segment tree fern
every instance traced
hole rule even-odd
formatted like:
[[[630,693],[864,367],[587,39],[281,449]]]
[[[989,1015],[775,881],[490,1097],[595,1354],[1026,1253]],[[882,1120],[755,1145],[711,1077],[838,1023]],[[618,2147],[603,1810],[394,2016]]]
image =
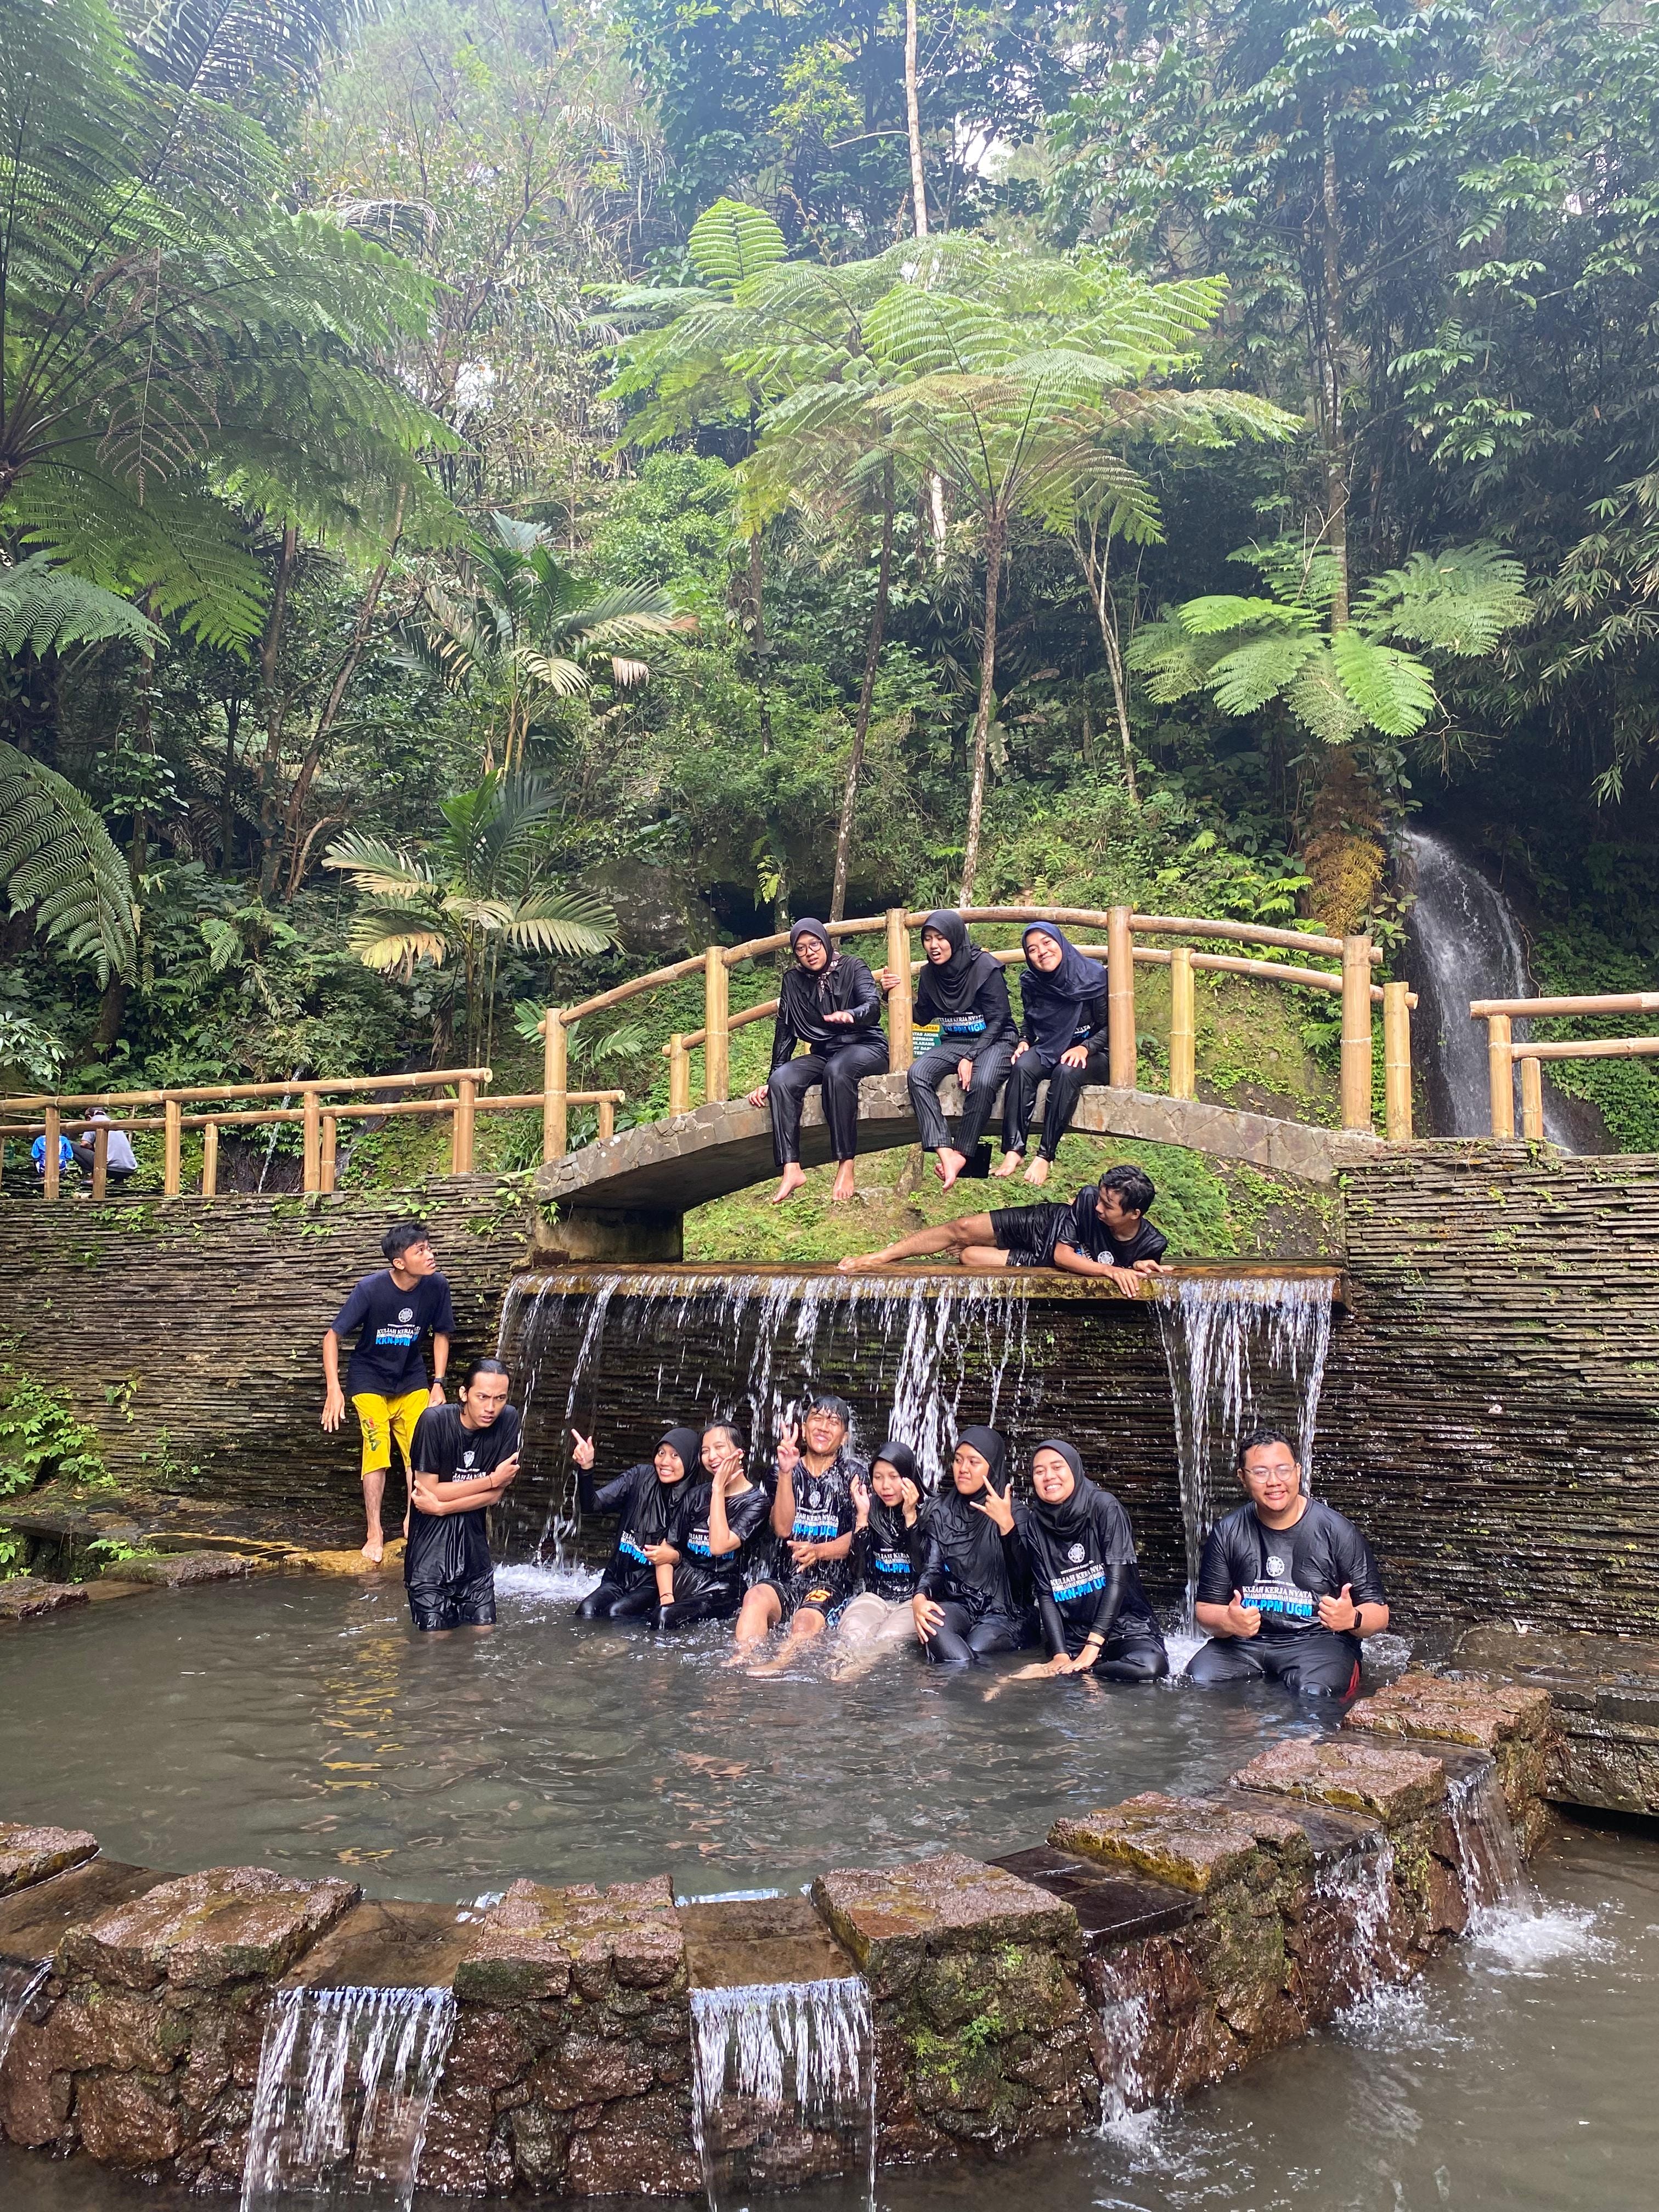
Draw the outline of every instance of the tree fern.
[[[126,865],[95,809],[65,778],[7,744],[0,743],[0,884],[9,891],[12,914],[34,909],[37,928],[71,957],[91,960],[101,985],[134,969],[138,919]]]
[[[113,640],[152,648],[165,642],[163,634],[128,601],[82,578],[52,566],[42,555],[35,555],[12,567],[0,562],[0,656],[13,657],[27,650],[41,656],[74,644]]]
[[[1492,652],[1505,634],[1528,622],[1533,611],[1521,562],[1492,545],[1477,544],[1431,555],[1418,551],[1403,566],[1372,578],[1358,598],[1355,620],[1373,635],[1394,635],[1458,657],[1480,657]]]
[[[688,238],[688,252],[702,283],[729,295],[747,278],[771,263],[783,260],[787,244],[777,223],[760,209],[722,197],[696,218]]]

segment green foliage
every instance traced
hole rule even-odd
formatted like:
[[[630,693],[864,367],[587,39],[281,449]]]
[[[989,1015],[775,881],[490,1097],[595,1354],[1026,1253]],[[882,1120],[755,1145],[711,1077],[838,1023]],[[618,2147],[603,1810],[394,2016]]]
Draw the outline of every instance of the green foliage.
[[[74,1413],[67,1390],[52,1388],[8,1363],[0,1366],[0,1496],[17,1496],[51,1479],[93,1487],[111,1482],[96,1432]]]
[[[127,869],[102,822],[77,787],[53,770],[7,744],[0,743],[0,884],[9,893],[13,914],[33,909],[37,927],[71,958],[85,958],[94,966],[100,983],[131,971],[135,959],[137,915]]]
[[[164,634],[125,599],[54,566],[38,553],[12,566],[0,562],[0,655],[15,657],[27,651],[41,657],[74,644],[117,639],[141,647],[155,647],[165,642]]]

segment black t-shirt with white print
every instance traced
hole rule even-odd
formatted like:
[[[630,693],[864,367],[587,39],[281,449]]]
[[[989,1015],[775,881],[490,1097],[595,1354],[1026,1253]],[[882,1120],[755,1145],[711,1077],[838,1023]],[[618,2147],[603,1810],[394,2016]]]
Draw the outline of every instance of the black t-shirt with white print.
[[[1308,1498],[1299,1520],[1288,1529],[1269,1529],[1261,1521],[1253,1504],[1245,1504],[1222,1518],[1206,1537],[1195,1592],[1198,1602],[1226,1606],[1237,1590],[1244,1605],[1261,1612],[1260,1636],[1267,1642],[1285,1642],[1322,1628],[1317,1612],[1321,1596],[1339,1597],[1346,1584],[1356,1604],[1387,1602],[1377,1564],[1364,1535],[1346,1517],[1316,1498]]]
[[[488,1428],[468,1428],[457,1405],[428,1408],[418,1420],[410,1445],[413,1472],[447,1483],[482,1480],[519,1451],[522,1437],[519,1410],[507,1406]],[[411,1504],[404,1561],[405,1586],[428,1590],[472,1580],[491,1570],[484,1507],[441,1515],[428,1515]]]

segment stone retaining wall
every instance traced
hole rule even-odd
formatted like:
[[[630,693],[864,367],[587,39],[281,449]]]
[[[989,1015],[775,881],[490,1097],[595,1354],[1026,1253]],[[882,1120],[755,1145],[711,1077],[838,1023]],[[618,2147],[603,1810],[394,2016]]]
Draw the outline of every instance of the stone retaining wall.
[[[676,1907],[668,1881],[558,1890],[519,1881],[478,1919],[441,1907],[363,1902],[356,1886],[240,1867],[173,1879],[101,1861],[88,1835],[0,1826],[0,1960],[51,1964],[0,2067],[0,2133],[13,2142],[206,2188],[234,2188],[246,2150],[264,2014],[278,1987],[450,1984],[459,2021],[437,2092],[421,2168],[422,2185],[449,2192],[687,2195],[702,2183],[690,2124],[694,1990],[860,1972],[874,2011],[878,2154],[886,2162],[1000,2154],[1093,2125],[1103,2105],[1144,2104],[1200,2086],[1324,2024],[1366,1985],[1411,1978],[1467,1924],[1471,1902],[1451,1797],[1491,1753],[1522,1835],[1536,1834],[1537,1790],[1553,1753],[1548,1699],[1541,1691],[1419,1676],[1354,1709],[1336,1741],[1287,1740],[1202,1800],[1148,1796],[1055,1823],[1046,1844],[988,1867],[946,1850],[890,1871],[835,1870],[812,1885],[813,1920],[799,1899]],[[773,2185],[826,2171],[828,2137],[793,2136],[784,2125],[748,2170]]]

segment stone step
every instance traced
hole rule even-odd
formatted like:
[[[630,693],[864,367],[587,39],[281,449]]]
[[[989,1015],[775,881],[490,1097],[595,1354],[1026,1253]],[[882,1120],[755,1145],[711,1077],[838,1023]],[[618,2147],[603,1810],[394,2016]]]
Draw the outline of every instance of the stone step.
[[[849,1954],[835,1941],[805,1894],[785,1894],[777,1897],[689,1903],[677,1908],[685,1938],[688,1975],[691,1988],[730,1988],[841,1978],[856,1975],[858,1969]]]
[[[1076,1912],[1086,1948],[1167,1931],[1187,1923],[1198,1908],[1192,1892],[1085,1862],[1043,1844],[1005,1855],[991,1863],[1069,1904]]]
[[[448,1987],[476,1933],[476,1917],[461,1918],[455,1906],[431,1903],[370,1899],[358,1904],[319,1939],[278,1985],[289,1988],[350,1987],[416,1988]]]

